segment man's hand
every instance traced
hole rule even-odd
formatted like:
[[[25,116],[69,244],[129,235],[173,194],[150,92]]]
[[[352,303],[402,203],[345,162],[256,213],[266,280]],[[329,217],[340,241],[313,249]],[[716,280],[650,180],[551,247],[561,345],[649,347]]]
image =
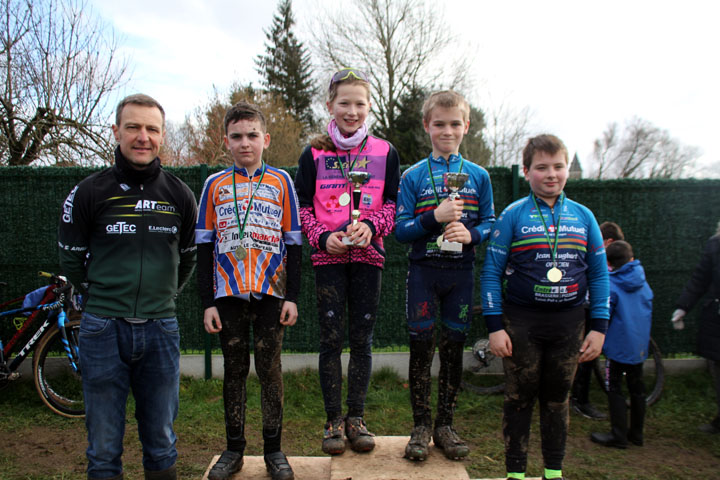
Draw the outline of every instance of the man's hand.
[[[671,320],[674,330],[684,330],[684,318],[688,312],[682,309],[676,309],[672,314]]]
[[[284,301],[282,307],[280,318],[280,323],[285,326],[292,326],[296,323],[298,316],[298,312],[296,303],[288,301]]]
[[[493,332],[489,334],[489,340],[490,350],[493,355],[500,358],[512,356],[512,343],[509,336],[504,329]]]
[[[455,221],[448,224],[445,228],[443,235],[443,239],[450,242],[456,242],[464,244],[470,244],[472,240],[471,234],[464,224],[458,221]]]
[[[217,308],[213,306],[205,309],[204,314],[204,319],[203,319],[206,332],[212,334],[220,332],[222,330],[222,326]]]
[[[463,201],[459,198],[453,201],[447,196],[434,211],[434,217],[437,222],[442,223],[447,223],[457,221],[462,217],[463,207]]]
[[[581,354],[578,360],[579,363],[581,363],[593,360],[599,356],[601,352],[605,337],[605,334],[592,330],[587,335],[580,349]]]
[[[354,246],[358,247],[367,248],[370,244],[372,237],[372,232],[369,226],[364,222],[357,222],[356,224],[352,224],[348,225],[346,232],[347,236],[350,236],[350,240],[353,242]]]
[[[327,252],[331,254],[336,255],[347,253],[349,246],[345,245],[342,241],[342,237],[346,236],[344,232],[332,232],[328,238],[326,242],[326,248]]]

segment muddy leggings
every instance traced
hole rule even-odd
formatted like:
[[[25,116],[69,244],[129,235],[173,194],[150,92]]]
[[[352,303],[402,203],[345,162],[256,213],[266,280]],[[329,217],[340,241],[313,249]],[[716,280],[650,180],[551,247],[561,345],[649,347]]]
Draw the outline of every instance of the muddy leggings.
[[[436,426],[452,425],[462,376],[464,343],[471,324],[473,301],[473,269],[440,269],[411,264],[408,271],[406,295],[406,312],[410,341],[409,383],[414,425],[431,427],[431,369],[435,348],[435,331],[438,324],[439,335],[437,340],[440,362],[438,381],[438,398]]]
[[[348,311],[348,333],[350,349],[350,357],[348,367],[348,382],[347,403],[349,416],[363,416],[366,395],[372,368],[372,343],[381,286],[381,268],[361,263],[348,263],[315,267],[318,310],[320,331],[319,362],[319,373],[327,419],[331,420],[342,415],[342,373],[341,356],[345,334],[345,318],[346,304]]]
[[[545,468],[561,471],[564,457],[568,425],[568,396],[572,383],[583,338],[585,318],[583,306],[566,312],[533,310],[506,304],[504,318],[505,328],[512,342],[512,356],[503,359],[506,382],[504,402],[503,431],[505,443],[507,472],[525,472],[532,413],[536,398],[540,400],[540,426],[542,451]]]
[[[283,409],[283,385],[281,361],[281,351],[284,328],[279,321],[283,300],[272,296],[264,296],[259,300],[253,297],[248,301],[232,297],[223,297],[216,300],[222,326],[219,336],[224,359],[224,377],[223,394],[227,442],[227,449],[243,453],[246,443],[244,432],[246,399],[246,380],[249,372],[250,360],[249,337],[251,324],[253,331],[255,369],[261,385],[261,404],[263,428],[264,450],[265,455],[280,450],[280,443]]]

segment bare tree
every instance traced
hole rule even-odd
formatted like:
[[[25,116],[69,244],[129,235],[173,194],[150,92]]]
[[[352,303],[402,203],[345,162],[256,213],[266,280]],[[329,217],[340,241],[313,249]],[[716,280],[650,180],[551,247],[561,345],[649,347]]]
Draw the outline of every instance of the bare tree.
[[[110,93],[121,85],[126,75],[127,63],[118,58],[118,44],[110,29],[92,14],[85,0],[48,0],[37,2],[30,0],[0,0],[0,74],[3,78],[0,94],[0,138],[8,145],[0,150],[0,165],[28,165],[34,162],[49,164],[83,164],[106,159],[111,155],[113,143],[107,133],[108,112],[106,102]]]
[[[224,119],[226,111],[235,103],[242,100],[257,104],[266,116],[267,129],[271,136],[271,145],[262,157],[269,164],[276,166],[289,166],[297,164],[302,147],[303,125],[287,108],[281,97],[266,91],[236,84],[232,86],[227,94],[215,92],[214,96],[206,105],[196,108],[194,114],[188,117],[181,126],[173,126],[167,130],[163,161],[173,165],[195,165],[199,164],[218,165],[231,163],[224,144]]]
[[[322,15],[316,28],[317,35],[312,47],[323,66],[336,70],[345,67],[355,67],[365,70],[369,76],[373,96],[372,113],[376,121],[375,130],[386,138],[391,139],[395,136],[401,97],[414,91],[434,89],[440,76],[450,79],[450,83],[442,86],[461,88],[465,85],[471,56],[452,55],[449,47],[457,44],[435,3],[427,4],[425,0],[347,0],[340,3],[335,11]]]
[[[692,167],[699,156],[699,150],[695,147],[684,145],[671,137],[668,131],[657,127],[645,120],[635,117],[626,122],[624,129],[621,133],[617,123],[610,123],[600,138],[595,140],[592,156],[594,165],[594,178],[679,178]]]
[[[485,114],[485,127],[484,134],[490,153],[490,166],[499,167],[507,167],[521,162],[521,153],[530,135],[530,124],[532,120],[532,114],[529,107],[515,108],[506,101],[501,101],[500,103],[486,107]]]

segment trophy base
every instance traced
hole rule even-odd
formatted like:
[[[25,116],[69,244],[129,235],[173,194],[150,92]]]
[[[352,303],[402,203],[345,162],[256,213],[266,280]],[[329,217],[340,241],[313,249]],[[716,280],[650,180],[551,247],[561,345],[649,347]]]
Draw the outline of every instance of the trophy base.
[[[462,252],[463,248],[463,244],[459,242],[456,242],[442,241],[440,246],[440,250],[446,252]]]

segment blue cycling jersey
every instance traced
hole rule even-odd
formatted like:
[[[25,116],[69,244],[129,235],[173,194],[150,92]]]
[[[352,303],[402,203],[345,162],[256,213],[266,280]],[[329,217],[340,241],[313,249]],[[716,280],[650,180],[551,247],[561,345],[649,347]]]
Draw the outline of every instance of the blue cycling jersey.
[[[488,172],[478,165],[464,159],[459,155],[451,155],[448,161],[441,157],[436,159],[431,155],[407,169],[402,176],[399,188],[396,215],[396,239],[404,243],[412,242],[409,258],[411,262],[434,266],[441,268],[472,268],[474,260],[474,246],[488,239],[494,219],[495,221],[492,188]],[[450,194],[444,184],[444,172],[460,172],[461,164],[462,171],[469,174],[468,180],[459,192],[464,204],[461,221],[470,231],[472,240],[470,245],[465,245],[462,252],[443,252],[438,248],[437,239],[442,232],[443,224],[436,221],[434,217],[434,208]],[[429,176],[432,170],[432,182]]]
[[[607,328],[609,288],[608,271],[601,232],[593,214],[588,208],[561,195],[552,208],[540,198],[535,199],[544,219],[549,235],[546,236],[545,228],[536,208],[532,193],[527,197],[519,200],[506,207],[495,224],[488,246],[481,279],[483,312],[490,332],[502,329],[503,302],[546,310],[562,310],[582,305],[589,289],[592,329],[605,333]],[[552,249],[548,237],[554,245],[556,228],[559,224],[555,262],[563,277],[555,283],[548,279],[548,271],[554,266]]]

